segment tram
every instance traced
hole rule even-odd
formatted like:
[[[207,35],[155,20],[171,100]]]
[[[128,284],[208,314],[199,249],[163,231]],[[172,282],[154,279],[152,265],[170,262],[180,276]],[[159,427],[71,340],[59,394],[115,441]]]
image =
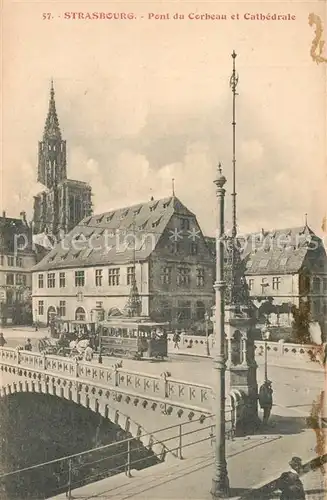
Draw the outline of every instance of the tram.
[[[147,321],[140,321],[124,320],[121,318],[117,318],[100,322],[98,331],[99,337],[99,350],[102,355],[107,355],[131,357],[134,359],[149,358],[162,358],[167,357],[167,337],[168,323],[159,323]]]

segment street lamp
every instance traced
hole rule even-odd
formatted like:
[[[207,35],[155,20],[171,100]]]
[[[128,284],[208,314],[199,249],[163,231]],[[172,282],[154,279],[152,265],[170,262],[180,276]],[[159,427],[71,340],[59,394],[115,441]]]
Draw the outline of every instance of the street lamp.
[[[206,340],[206,344],[207,356],[210,356],[209,340],[208,335],[208,322],[210,318],[209,314],[206,311],[204,317],[205,322],[205,326]]]
[[[214,182],[216,185],[217,207],[217,224],[216,247],[216,280],[214,284],[215,296],[215,352],[213,362],[216,374],[214,391],[215,397],[215,448],[214,471],[212,482],[211,494],[214,499],[228,498],[229,494],[229,482],[226,458],[226,446],[225,442],[226,438],[225,419],[225,373],[226,369],[225,358],[225,309],[224,304],[225,300],[224,295],[225,286],[224,275],[224,204],[225,190],[223,187],[226,182],[226,178],[222,175],[221,165],[219,164],[216,178]]]
[[[263,327],[261,331],[262,337],[264,341],[264,359],[265,377],[265,381],[269,380],[268,379],[267,368],[267,343],[270,337],[270,332],[268,328],[268,321],[267,324]]]

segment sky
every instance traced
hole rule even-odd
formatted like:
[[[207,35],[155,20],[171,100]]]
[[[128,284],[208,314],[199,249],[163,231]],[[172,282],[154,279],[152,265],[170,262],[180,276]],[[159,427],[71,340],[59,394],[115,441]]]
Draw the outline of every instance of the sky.
[[[54,79],[57,110],[63,137],[67,141],[68,177],[89,182],[92,186],[95,213],[171,195],[173,177],[176,195],[195,214],[205,234],[212,235],[215,229],[215,187],[213,183],[217,166],[220,161],[226,178],[226,227],[231,225],[232,150],[232,94],[229,84],[232,67],[231,51],[237,51],[236,68],[239,76],[236,117],[236,177],[238,228],[240,233],[265,229],[302,226],[307,212],[309,225],[321,235],[321,222],[326,211],[326,64],[316,64],[309,55],[315,29],[308,24],[308,14],[313,12],[326,19],[323,2],[139,2],[23,2],[4,0],[3,8],[2,71],[2,149],[1,162],[2,184],[0,203],[8,216],[18,216],[23,209],[32,218],[33,196],[43,188],[36,182],[38,142],[42,137],[49,99],[50,79]],[[65,12],[134,13],[133,20],[99,20],[65,19]],[[296,16],[295,21],[244,20],[245,13],[291,14]],[[189,13],[226,15],[228,20],[190,20]],[[169,19],[149,19],[149,14],[169,14]],[[239,20],[231,20],[231,14],[239,14]],[[51,14],[51,20],[43,19],[43,14]],[[185,19],[173,19],[175,12]]]

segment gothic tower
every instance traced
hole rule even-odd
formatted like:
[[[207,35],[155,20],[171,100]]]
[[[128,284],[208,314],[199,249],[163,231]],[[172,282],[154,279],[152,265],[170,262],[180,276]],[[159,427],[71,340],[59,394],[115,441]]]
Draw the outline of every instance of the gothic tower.
[[[39,142],[38,167],[38,175],[37,180],[45,186],[50,189],[60,182],[67,178],[66,165],[66,141],[62,140],[58,117],[56,112],[55,97],[53,82],[51,82],[50,98],[49,103],[49,107],[44,129],[43,140]]]
[[[38,169],[37,180],[46,188],[34,197],[33,234],[42,236],[44,234],[54,237],[55,241],[60,240],[84,218],[92,214],[92,196],[91,187],[88,183],[77,180],[67,179],[66,141],[62,139],[56,108],[53,81],[51,84],[49,106],[42,139],[39,143],[38,150]]]

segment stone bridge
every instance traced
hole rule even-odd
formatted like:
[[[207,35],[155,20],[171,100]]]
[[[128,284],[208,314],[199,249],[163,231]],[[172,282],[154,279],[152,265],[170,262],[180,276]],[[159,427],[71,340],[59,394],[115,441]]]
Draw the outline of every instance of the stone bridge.
[[[0,371],[1,375],[0,392],[1,397],[18,392],[36,392],[67,399],[85,407],[108,418],[134,437],[140,439],[146,448],[150,448],[158,456],[162,458],[177,450],[181,439],[181,427],[188,428],[183,438],[184,445],[189,442],[196,430],[198,440],[207,440],[212,433],[214,423],[212,419],[212,387],[175,379],[167,372],[157,376],[126,370],[116,365],[108,366],[92,362],[77,361],[70,358],[18,350],[4,347],[0,350]],[[232,435],[236,425],[237,414],[242,402],[242,395],[236,392],[231,395],[226,414],[226,422],[227,432]]]

